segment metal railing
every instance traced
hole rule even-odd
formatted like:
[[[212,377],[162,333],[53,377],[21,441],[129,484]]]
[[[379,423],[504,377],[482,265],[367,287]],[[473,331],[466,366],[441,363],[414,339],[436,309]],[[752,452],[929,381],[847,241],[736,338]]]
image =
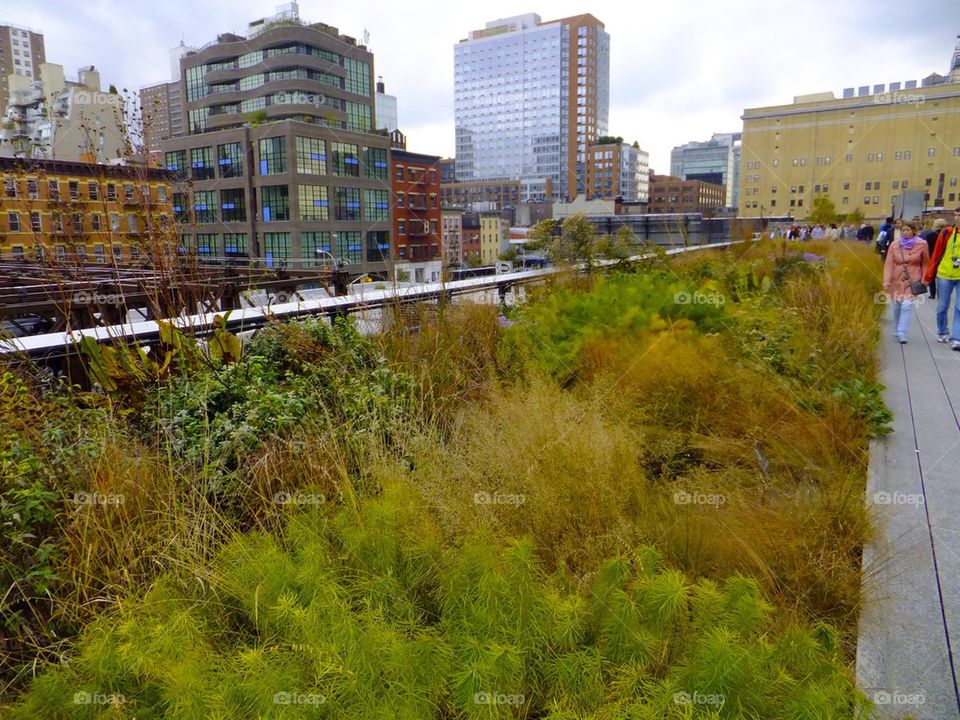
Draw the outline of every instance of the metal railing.
[[[233,333],[255,330],[277,320],[297,318],[316,315],[339,316],[401,304],[448,300],[454,296],[495,290],[504,291],[514,286],[543,281],[570,268],[549,267],[544,269],[515,271],[502,274],[449,282],[423,283],[408,287],[396,286],[371,290],[359,296],[339,296],[297,301],[232,310],[226,318],[225,327]],[[157,321],[150,320],[0,340],[0,356],[26,355],[32,357],[50,357],[65,356],[83,337],[91,337],[98,342],[121,341],[150,343],[160,339],[160,327]],[[177,327],[202,336],[213,332],[215,317],[228,315],[225,310],[171,318],[166,321]],[[716,243],[669,249],[665,253],[671,255],[700,250],[727,247],[741,241]],[[612,267],[619,261],[607,260],[593,263],[594,267]],[[651,253],[630,257],[629,260],[644,260],[655,256]],[[582,271],[584,266],[575,266],[573,270]],[[384,281],[373,284],[379,285],[390,284]]]

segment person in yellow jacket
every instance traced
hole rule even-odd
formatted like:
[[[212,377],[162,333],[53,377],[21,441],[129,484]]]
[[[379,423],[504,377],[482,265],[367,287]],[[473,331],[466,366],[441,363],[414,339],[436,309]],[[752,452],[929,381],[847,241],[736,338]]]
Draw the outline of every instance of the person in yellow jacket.
[[[938,337],[938,342],[945,343],[949,340],[953,350],[960,351],[960,288],[960,241],[957,236],[960,231],[960,206],[955,211],[955,225],[943,228],[939,235],[929,264],[924,274],[924,283],[936,282],[937,305],[936,314]],[[957,296],[954,302],[953,321],[948,331],[947,319],[951,298],[956,289]]]

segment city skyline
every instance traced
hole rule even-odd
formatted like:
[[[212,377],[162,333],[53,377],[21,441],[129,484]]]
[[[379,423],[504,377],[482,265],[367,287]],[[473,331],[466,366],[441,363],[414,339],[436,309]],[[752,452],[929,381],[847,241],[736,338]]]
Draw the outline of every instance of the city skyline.
[[[548,20],[589,12],[605,24],[611,38],[610,133],[649,150],[651,169],[668,173],[671,147],[695,140],[706,140],[713,132],[737,132],[744,108],[790,103],[795,95],[828,91],[839,94],[846,87],[920,79],[933,72],[946,73],[960,23],[960,10],[949,0],[922,0],[909,7],[901,3],[855,0],[841,7],[823,0],[807,3],[802,15],[784,1],[761,5],[741,0],[718,6],[692,2],[643,8],[623,8],[608,2],[559,2],[544,6],[518,6],[497,0],[476,8],[456,8],[438,3],[424,3],[415,14],[402,7],[378,3],[368,6],[328,6],[309,0],[299,2],[302,19],[327,23],[359,39],[369,31],[369,46],[375,57],[375,74],[383,76],[388,93],[398,96],[400,127],[413,151],[452,157],[455,149],[453,92],[454,46],[472,30],[494,19],[531,11]],[[136,94],[140,87],[168,79],[168,51],[182,40],[188,45],[203,45],[219,32],[244,32],[248,21],[275,13],[274,0],[214,0],[201,6],[176,0],[126,13],[127,6],[113,0],[96,0],[77,6],[54,0],[42,6],[9,5],[0,21],[35,29],[45,34],[47,62],[62,64],[70,77],[83,65],[96,64],[105,82]],[[698,28],[709,28],[709,37],[698,38]]]

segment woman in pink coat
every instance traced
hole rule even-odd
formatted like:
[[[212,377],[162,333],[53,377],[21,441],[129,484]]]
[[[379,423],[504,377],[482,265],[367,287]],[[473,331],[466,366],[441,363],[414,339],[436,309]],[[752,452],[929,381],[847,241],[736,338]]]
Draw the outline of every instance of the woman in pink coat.
[[[913,307],[918,297],[911,287],[911,282],[922,283],[923,273],[929,263],[928,243],[917,237],[917,224],[911,221],[902,223],[900,237],[892,242],[888,250],[884,265],[883,286],[889,299],[893,303],[895,334],[901,344],[906,343],[906,337],[913,312]]]

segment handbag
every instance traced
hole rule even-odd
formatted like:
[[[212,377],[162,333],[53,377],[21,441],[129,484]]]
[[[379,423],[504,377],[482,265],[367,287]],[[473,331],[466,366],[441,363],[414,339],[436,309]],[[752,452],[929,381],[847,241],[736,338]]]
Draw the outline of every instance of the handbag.
[[[927,285],[922,281],[923,273],[923,264],[921,259],[921,270],[920,274],[921,280],[917,281],[911,281],[906,264],[902,246],[901,247],[901,263],[904,276],[908,283],[911,291],[913,295],[918,296],[926,294],[928,291]]]

